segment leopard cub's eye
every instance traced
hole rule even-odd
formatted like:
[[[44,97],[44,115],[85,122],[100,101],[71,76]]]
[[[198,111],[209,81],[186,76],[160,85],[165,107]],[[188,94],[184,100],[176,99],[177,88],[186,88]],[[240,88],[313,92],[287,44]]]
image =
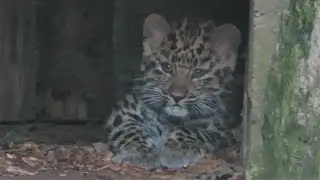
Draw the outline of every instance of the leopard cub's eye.
[[[169,73],[173,72],[172,71],[172,65],[168,63],[161,63],[161,68],[164,72]]]
[[[208,72],[208,70],[204,69],[195,69],[192,74],[192,78],[199,78],[205,76]]]

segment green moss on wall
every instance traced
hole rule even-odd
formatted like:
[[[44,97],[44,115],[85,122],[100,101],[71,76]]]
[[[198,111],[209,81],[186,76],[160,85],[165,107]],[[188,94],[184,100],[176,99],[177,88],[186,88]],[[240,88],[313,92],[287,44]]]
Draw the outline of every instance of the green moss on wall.
[[[264,121],[261,132],[263,143],[262,151],[258,158],[251,162],[251,178],[259,180],[266,179],[275,180],[308,179],[319,179],[318,172],[320,165],[318,149],[319,149],[317,138],[320,132],[316,127],[319,127],[317,123],[309,124],[301,124],[301,114],[308,114],[308,118],[318,122],[320,116],[309,113],[311,107],[308,103],[308,99],[310,95],[309,91],[302,90],[301,79],[305,74],[301,74],[301,68],[304,69],[301,64],[302,61],[306,61],[310,55],[310,47],[312,44],[310,40],[316,14],[318,0],[291,0],[288,9],[282,13],[279,28],[278,41],[272,61],[270,71],[267,79],[263,104],[262,116]]]

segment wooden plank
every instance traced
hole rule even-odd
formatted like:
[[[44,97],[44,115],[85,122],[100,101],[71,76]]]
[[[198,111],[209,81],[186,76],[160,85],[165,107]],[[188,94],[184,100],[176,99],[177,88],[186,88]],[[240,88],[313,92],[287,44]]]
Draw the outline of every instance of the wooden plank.
[[[0,82],[0,102],[2,102],[0,106],[0,121],[6,121],[17,120],[20,118],[34,118],[35,113],[32,109],[33,104],[31,100],[35,100],[34,90],[37,64],[34,48],[34,41],[35,5],[33,0],[28,1],[16,0],[9,1],[3,0],[0,1],[1,11],[1,33],[0,40],[2,50],[0,53],[0,69],[1,73]],[[29,106],[24,106],[26,102]]]

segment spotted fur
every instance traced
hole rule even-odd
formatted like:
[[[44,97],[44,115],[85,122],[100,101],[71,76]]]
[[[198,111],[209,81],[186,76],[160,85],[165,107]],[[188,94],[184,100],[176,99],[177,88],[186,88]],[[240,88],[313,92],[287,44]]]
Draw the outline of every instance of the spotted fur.
[[[143,33],[144,37],[143,46],[143,61],[141,65],[141,76],[135,79],[132,92],[116,105],[112,113],[106,122],[105,129],[107,133],[107,140],[112,151],[116,155],[112,158],[115,162],[126,163],[149,169],[154,168],[180,168],[195,163],[205,156],[216,152],[235,143],[233,136],[223,124],[229,116],[224,98],[229,92],[227,86],[233,81],[232,74],[235,68],[236,54],[240,41],[240,32],[233,24],[226,24],[216,27],[213,22],[192,22],[185,20],[169,25],[163,17],[157,14],[151,14],[145,20]]]

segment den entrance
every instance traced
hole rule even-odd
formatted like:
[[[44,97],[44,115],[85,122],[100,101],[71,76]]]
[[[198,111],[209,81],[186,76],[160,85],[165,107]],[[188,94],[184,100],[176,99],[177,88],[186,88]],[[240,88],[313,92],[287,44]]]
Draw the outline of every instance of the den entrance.
[[[94,0],[90,1],[82,0],[5,0],[0,2],[1,24],[1,32],[0,89],[0,133],[1,137],[0,152],[0,174],[6,177],[21,175],[43,177],[42,171],[65,173],[68,169],[73,172],[79,171],[85,174],[95,174],[94,179],[97,174],[113,179],[124,179],[123,176],[129,176],[133,179],[153,179],[152,173],[137,174],[139,170],[107,164],[108,155],[103,155],[105,149],[102,125],[117,100],[122,98],[127,86],[137,70],[141,59],[142,25],[145,17],[151,13],[156,12],[163,15],[169,20],[173,20],[188,17],[214,20],[218,24],[230,22],[237,26],[242,34],[242,41],[239,51],[240,55],[236,69],[237,87],[233,95],[236,112],[241,120],[246,53],[248,43],[249,21],[249,0],[237,1],[188,0],[162,1]],[[190,171],[186,169],[180,171],[175,174],[162,172],[155,176],[172,179],[188,176],[196,178],[201,174],[207,174],[211,176],[209,172],[198,167]],[[78,179],[83,178],[76,172],[74,176]],[[215,162],[208,161],[206,165],[212,166]],[[53,179],[59,179],[59,174],[52,175],[58,177]]]

